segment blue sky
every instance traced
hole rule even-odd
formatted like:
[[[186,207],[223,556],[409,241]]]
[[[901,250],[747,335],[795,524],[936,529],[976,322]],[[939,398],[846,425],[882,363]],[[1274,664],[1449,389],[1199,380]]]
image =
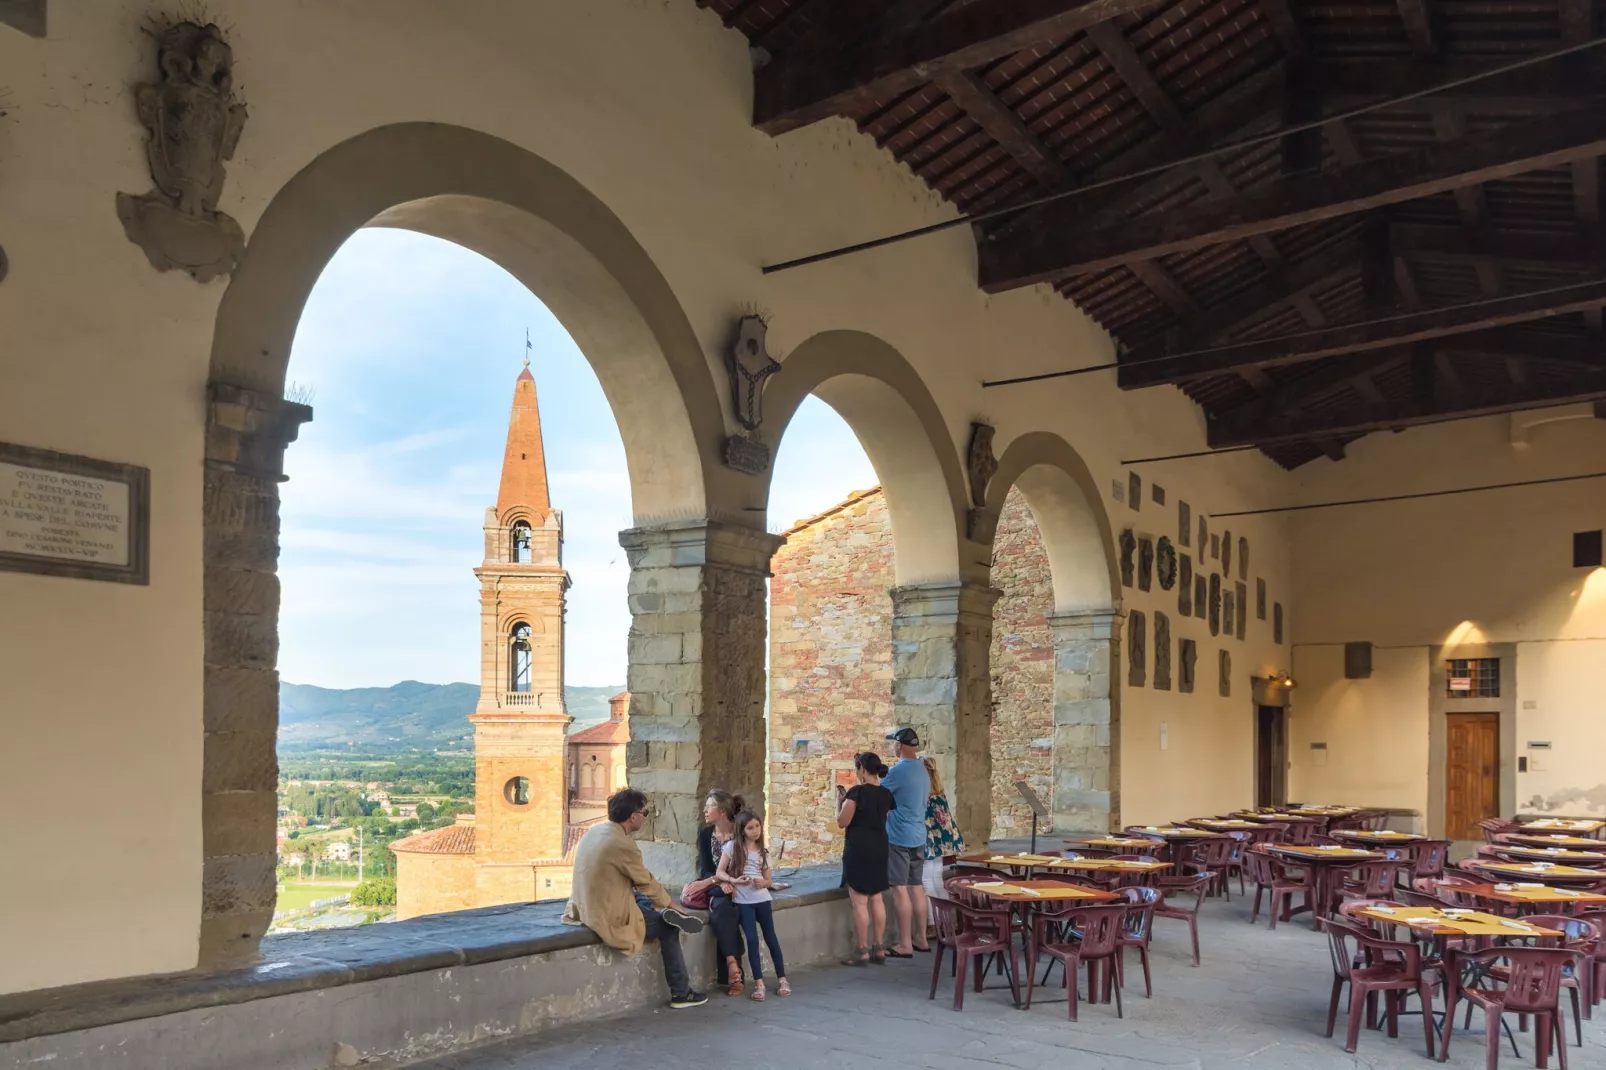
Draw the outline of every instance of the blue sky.
[[[528,290],[492,262],[450,243],[403,230],[360,230],[333,258],[310,297],[297,331],[288,372],[291,383],[311,391],[315,417],[288,451],[282,496],[280,669],[284,680],[330,687],[384,686],[405,679],[478,682],[478,604],[473,567],[481,561],[483,511],[494,502],[514,381],[522,365],[525,331],[530,330],[554,506],[565,514],[565,563],[575,582],[569,593],[566,669],[570,685],[622,686],[625,678],[628,567],[616,538],[632,517],[623,448],[613,417],[589,364],[556,320]],[[777,454],[769,524],[777,530],[877,481],[852,431],[829,407],[811,398],[799,411]]]

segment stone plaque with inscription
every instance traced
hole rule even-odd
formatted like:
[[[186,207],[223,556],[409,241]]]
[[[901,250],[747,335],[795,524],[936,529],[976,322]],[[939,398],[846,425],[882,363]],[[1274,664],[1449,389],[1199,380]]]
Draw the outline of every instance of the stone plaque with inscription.
[[[0,443],[0,570],[148,585],[149,469]]]

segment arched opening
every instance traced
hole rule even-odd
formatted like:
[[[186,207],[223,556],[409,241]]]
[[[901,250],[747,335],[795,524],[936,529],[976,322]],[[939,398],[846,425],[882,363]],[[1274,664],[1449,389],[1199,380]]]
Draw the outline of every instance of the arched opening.
[[[1053,434],[1031,433],[1010,442],[989,485],[987,507],[996,519],[991,558],[992,583],[1002,592],[995,610],[991,665],[995,714],[992,724],[994,835],[1021,836],[1029,830],[1034,813],[1014,785],[1026,782],[1050,808],[1054,831],[1104,831],[1119,825],[1119,585],[1109,521],[1088,468],[1069,445]]]
[[[532,531],[528,521],[520,520],[514,523],[512,530],[509,561],[513,563],[527,564],[533,560]]]
[[[533,650],[533,632],[529,624],[521,621],[515,624],[511,630],[508,645],[508,692],[515,694],[529,694],[532,688]]]
[[[454,242],[497,263],[539,297],[573,338],[595,372],[624,440],[632,513],[638,526],[706,517],[711,510],[706,482],[724,426],[708,360],[666,283],[620,221],[567,174],[513,144],[460,127],[419,123],[379,128],[334,147],[307,164],[273,199],[254,229],[246,255],[220,304],[211,354],[205,497],[206,689],[204,881],[226,880],[230,896],[206,896],[199,959],[204,967],[250,960],[274,910],[273,857],[242,856],[237,826],[262,816],[241,810],[241,793],[251,793],[265,815],[273,812],[272,777],[250,776],[261,765],[238,756],[272,744],[276,722],[277,484],[285,449],[310,411],[283,398],[291,341],[309,294],[331,256],[360,227],[403,228]],[[525,686],[522,647],[532,636],[508,632],[505,655],[512,693]],[[494,558],[519,560],[521,531],[505,531]],[[262,872],[251,887],[240,886],[237,873]],[[539,858],[562,854],[561,835],[552,850],[526,852]]]

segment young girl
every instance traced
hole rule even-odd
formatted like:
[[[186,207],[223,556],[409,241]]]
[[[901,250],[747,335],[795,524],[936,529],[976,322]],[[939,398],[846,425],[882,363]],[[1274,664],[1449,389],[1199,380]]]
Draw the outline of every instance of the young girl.
[[[869,963],[884,964],[885,950],[878,943],[872,951],[870,933],[879,938],[885,927],[885,910],[882,894],[889,887],[888,870],[889,843],[886,831],[886,816],[896,805],[892,792],[880,785],[880,778],[889,771],[875,752],[864,752],[855,756],[855,772],[858,783],[841,797],[837,825],[846,830],[843,858],[843,884],[849,889],[856,946],[853,957],[842,961],[844,965],[863,966]]]
[[[717,879],[734,887],[734,899],[745,936],[753,982],[752,1001],[764,1001],[765,992],[757,930],[761,928],[777,977],[777,994],[784,997],[790,994],[781,948],[774,928],[770,865],[762,822],[752,810],[743,809],[734,821],[736,834],[722,849]]]

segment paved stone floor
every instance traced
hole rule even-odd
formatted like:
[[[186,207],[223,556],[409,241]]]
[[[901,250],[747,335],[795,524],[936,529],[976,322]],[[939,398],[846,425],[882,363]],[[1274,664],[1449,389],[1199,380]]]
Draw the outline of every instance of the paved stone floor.
[[[1074,1066],[1080,1070],[1145,1067],[1254,1068],[1427,1068],[1419,1018],[1403,1019],[1399,1039],[1363,1029],[1356,1055],[1342,1051],[1343,1013],[1333,1040],[1322,1036],[1331,975],[1326,940],[1304,924],[1247,925],[1247,904],[1236,896],[1230,903],[1210,902],[1200,927],[1204,966],[1195,970],[1188,961],[1186,924],[1161,919],[1155,936],[1155,999],[1143,998],[1139,971],[1129,972],[1125,1019],[1116,1019],[1113,1005],[1081,1006],[1079,1023],[1068,1023],[1063,1002],[1035,1002],[1029,1013],[1013,1009],[1007,987],[994,977],[983,994],[968,993],[963,1012],[951,1011],[951,981],[945,976],[935,1001],[927,1001],[931,959],[893,962],[882,968],[829,968],[796,973],[792,997],[758,1004],[717,994],[702,1008],[607,1019],[418,1064],[435,1070],[534,1070],[538,1068],[752,1068],[897,1066],[934,1068]],[[1577,1070],[1606,1067],[1606,1015],[1584,1023],[1584,1048],[1569,1047],[1569,1062]],[[1481,1015],[1474,1014],[1473,1033],[1456,1036],[1449,1065],[1464,1068],[1485,1066]],[[1504,1047],[1502,1066],[1533,1066],[1532,1033],[1518,1033],[1521,1060]]]

